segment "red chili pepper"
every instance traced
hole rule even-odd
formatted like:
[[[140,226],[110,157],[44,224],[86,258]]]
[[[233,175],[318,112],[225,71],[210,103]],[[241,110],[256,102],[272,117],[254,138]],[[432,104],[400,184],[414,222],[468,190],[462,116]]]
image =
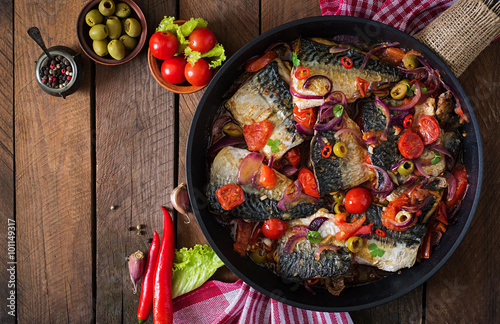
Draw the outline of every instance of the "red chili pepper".
[[[156,266],[158,254],[160,243],[159,237],[156,231],[154,231],[153,236],[153,240],[149,250],[148,255],[146,260],[145,271],[142,284],[140,300],[138,309],[137,316],[139,324],[144,323],[149,317],[153,303],[154,287],[154,282]]]
[[[382,237],[386,237],[386,232],[384,232],[384,231],[380,229],[376,229],[375,233],[379,236]]]
[[[331,156],[332,151],[332,147],[329,145],[325,145],[322,150],[321,155],[325,158],[327,158]]]
[[[340,61],[343,66],[347,69],[351,69],[353,67],[353,63],[351,59],[346,56],[342,56],[344,57],[341,57]]]
[[[154,285],[153,314],[154,323],[165,323],[169,324],[173,322],[172,287],[172,271],[174,258],[175,242],[175,234],[173,222],[168,211],[162,205],[162,209],[164,213],[164,230],[156,268]]]
[[[361,97],[365,97],[366,91],[367,91],[370,84],[368,81],[358,77],[356,77],[356,84],[361,96]]]
[[[302,67],[298,69],[297,70],[295,73],[295,78],[299,80],[305,79],[310,76],[310,72],[309,68],[305,67]]]
[[[412,126],[413,120],[413,116],[412,114],[408,114],[404,119],[403,124],[404,128],[408,128]]]

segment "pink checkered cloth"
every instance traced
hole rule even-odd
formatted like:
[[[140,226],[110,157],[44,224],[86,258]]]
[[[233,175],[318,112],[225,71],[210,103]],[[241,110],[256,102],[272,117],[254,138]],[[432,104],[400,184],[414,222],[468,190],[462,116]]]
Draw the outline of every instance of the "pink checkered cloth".
[[[174,299],[173,303],[175,324],[203,324],[207,323],[234,324],[263,324],[270,323],[295,324],[312,323],[353,324],[348,313],[332,313],[311,311],[289,306],[274,300],[258,292],[240,280],[234,283],[227,283],[213,280],[207,282],[196,290]]]
[[[322,15],[337,15],[354,16],[378,21],[396,28],[411,35],[415,34],[422,29],[442,12],[450,7],[456,0],[357,0],[319,0]]]

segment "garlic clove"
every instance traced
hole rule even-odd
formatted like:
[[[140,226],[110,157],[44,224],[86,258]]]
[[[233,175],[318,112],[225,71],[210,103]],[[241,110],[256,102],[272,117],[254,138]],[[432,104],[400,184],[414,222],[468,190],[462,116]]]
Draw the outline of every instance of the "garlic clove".
[[[140,280],[143,274],[145,263],[145,257],[144,253],[140,251],[136,251],[129,256],[128,260],[128,264],[130,276],[134,287],[134,294],[138,293],[137,292],[137,284]]]
[[[171,201],[172,205],[176,211],[188,217],[187,213],[191,210],[187,186],[185,183],[182,183],[172,191],[171,196]]]

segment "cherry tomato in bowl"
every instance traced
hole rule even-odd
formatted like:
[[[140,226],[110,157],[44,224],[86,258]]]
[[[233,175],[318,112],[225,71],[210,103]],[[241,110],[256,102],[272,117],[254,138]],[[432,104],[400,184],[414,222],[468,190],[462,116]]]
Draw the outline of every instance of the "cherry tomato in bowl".
[[[345,195],[344,202],[345,209],[352,214],[359,214],[364,213],[368,209],[372,202],[372,197],[371,193],[367,188],[363,187],[354,187],[347,191]]]
[[[165,31],[163,32],[157,32],[152,35],[149,42],[149,48],[151,52],[154,57],[159,59],[164,60],[168,59],[174,56],[178,48],[178,41],[176,36],[170,32]]]
[[[185,67],[187,62],[183,57],[177,56],[168,59],[163,62],[161,68],[161,73],[164,79],[168,82],[174,84],[178,84],[186,81],[184,73]]]
[[[264,236],[270,239],[277,239],[281,237],[286,232],[288,225],[286,222],[276,218],[275,218],[265,221],[262,227],[262,232]]]
[[[207,61],[201,58],[196,61],[194,65],[189,64],[191,63],[186,64],[185,69],[185,77],[187,81],[191,84],[195,86],[203,86],[209,83],[213,75],[213,71],[211,70]]]
[[[197,28],[190,34],[188,39],[189,41],[189,46],[192,50],[197,51],[201,53],[204,53],[212,49],[216,45],[217,41],[215,35],[209,29],[205,28]]]

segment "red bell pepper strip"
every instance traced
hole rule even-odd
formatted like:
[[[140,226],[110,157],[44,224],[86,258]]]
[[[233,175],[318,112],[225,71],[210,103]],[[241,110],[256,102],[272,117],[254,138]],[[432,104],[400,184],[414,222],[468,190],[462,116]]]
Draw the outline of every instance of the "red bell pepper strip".
[[[147,256],[144,275],[143,280],[137,316],[139,324],[144,323],[149,317],[153,303],[154,287],[154,282],[157,259],[160,245],[160,240],[158,235],[155,230],[153,234],[153,239]]]
[[[156,268],[154,286],[153,311],[154,324],[169,324],[173,323],[172,287],[172,272],[175,249],[175,234],[173,222],[168,211],[162,205],[162,209],[164,213],[164,230]]]

